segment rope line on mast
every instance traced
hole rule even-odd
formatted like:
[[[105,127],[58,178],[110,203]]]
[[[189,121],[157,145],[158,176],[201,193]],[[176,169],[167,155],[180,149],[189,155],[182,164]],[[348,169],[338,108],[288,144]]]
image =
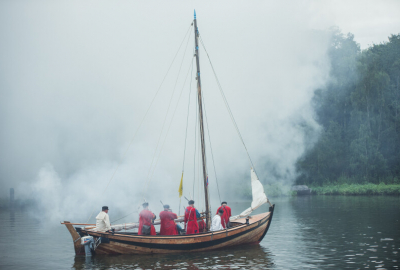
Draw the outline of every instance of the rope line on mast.
[[[196,15],[194,13],[194,18],[195,44],[196,55],[197,79],[198,99],[199,119],[199,124],[201,140],[202,166],[203,176],[203,182],[205,199],[206,213],[206,227],[209,231],[211,224],[209,202],[208,182],[207,175],[208,175],[207,171],[206,148],[204,138],[204,134],[203,111],[202,104],[201,83],[199,53],[199,43],[198,45],[199,31],[197,25]]]
[[[196,113],[195,114],[195,130],[194,147],[195,145],[194,150],[193,173],[194,173],[193,178],[193,200],[194,198],[194,193],[196,178],[196,163],[197,139],[197,132],[198,124],[197,126],[198,116],[198,106],[196,101],[195,109]]]
[[[185,39],[192,27],[192,23],[186,32],[186,33],[180,44],[178,49],[164,77],[155,94],[138,127],[135,132],[126,149],[121,159],[122,160],[124,160],[127,154],[129,149],[133,142],[145,119],[157,96],[169,72],[176,58]],[[105,188],[100,197],[102,197],[107,189],[112,180],[114,179],[115,175],[119,168],[122,162],[117,163],[117,167],[113,173]],[[93,215],[95,209],[94,209],[91,214],[86,223],[88,223],[90,219]]]
[[[188,128],[188,124],[190,104],[190,96],[192,88],[191,85],[192,87],[193,71],[193,57],[192,59],[192,63],[191,70],[190,75],[191,73],[191,78],[189,86],[189,99],[188,103],[187,118],[186,127],[185,136],[184,153],[183,157],[182,172],[184,172],[184,167],[186,152],[187,136]]]
[[[217,186],[218,194],[220,201],[221,202],[222,202],[221,200],[219,188],[217,176],[215,165],[213,154],[211,139],[209,126],[208,125],[208,121],[206,109],[206,105],[204,101],[204,91],[203,93],[203,97],[204,111],[206,123],[208,136],[209,138],[210,147],[212,160],[213,164],[214,172],[216,180]]]
[[[164,129],[169,112],[170,108],[173,98],[176,88],[177,83],[180,73],[187,48],[190,38],[191,34],[190,34],[187,41],[185,49],[179,69],[176,81],[175,82],[172,94],[169,103],[167,110],[167,112],[164,119],[160,134],[158,139],[156,148],[153,155],[152,162],[151,162],[148,174],[146,178],[146,183],[144,189],[143,196],[143,200],[147,193],[148,183],[149,183],[154,172],[153,166],[154,160],[156,156],[158,148]],[[153,168],[153,172],[152,174],[152,170]]]
[[[222,97],[226,107],[231,119],[233,124],[242,143],[245,149],[249,160],[252,167],[255,172],[256,170],[244,141],[237,124],[234,117],[227,100],[225,95],[222,89],[222,87],[216,74],[214,67],[212,63],[209,55],[206,49],[203,40],[199,33],[200,41],[206,53],[213,72],[218,86]]]
[[[198,167],[197,174],[197,181],[198,179],[197,184],[198,184],[197,189],[198,190],[197,195],[198,196],[197,199],[200,205],[201,202],[200,195],[201,184],[200,186],[201,183],[200,178],[200,168],[201,160],[200,155],[201,157],[201,153],[202,152],[198,151],[198,155],[199,155],[197,162]],[[199,137],[198,144],[199,144],[198,148],[199,150],[201,146],[199,145],[201,144],[200,139],[200,135]]]
[[[190,75],[191,73],[191,77],[189,85],[189,97],[187,113],[186,129],[185,134],[185,140],[183,157],[182,170],[182,180],[181,180],[183,183],[184,168],[185,163],[186,151],[187,139],[188,127],[188,123],[190,111],[190,107],[191,93],[192,88],[193,70],[193,57],[192,59]],[[179,207],[179,216],[180,214],[181,198],[180,196]],[[182,182],[182,191],[183,189],[183,184]]]
[[[151,181],[153,176],[160,157],[166,141],[168,134],[174,118],[176,112],[179,104],[179,102],[181,98],[184,87],[186,83],[189,72],[192,65],[192,62],[190,67],[189,65],[189,69],[187,74],[182,88],[180,94],[179,98],[172,116],[172,118],[167,130],[164,140],[159,153],[154,167],[153,170],[152,174],[149,180],[149,182]],[[193,63],[193,58],[192,61]]]

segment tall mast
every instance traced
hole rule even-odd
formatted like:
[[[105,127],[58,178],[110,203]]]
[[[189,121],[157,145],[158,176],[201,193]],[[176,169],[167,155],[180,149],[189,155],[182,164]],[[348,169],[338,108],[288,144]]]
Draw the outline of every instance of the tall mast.
[[[195,52],[197,71],[197,76],[196,74],[197,82],[198,95],[199,119],[201,144],[202,156],[203,173],[205,202],[206,212],[206,226],[208,231],[210,228],[210,212],[208,198],[208,186],[207,179],[206,160],[206,156],[204,138],[203,114],[202,107],[201,81],[200,72],[199,55],[198,38],[199,34],[197,26],[196,13],[194,10],[194,22],[195,44]]]

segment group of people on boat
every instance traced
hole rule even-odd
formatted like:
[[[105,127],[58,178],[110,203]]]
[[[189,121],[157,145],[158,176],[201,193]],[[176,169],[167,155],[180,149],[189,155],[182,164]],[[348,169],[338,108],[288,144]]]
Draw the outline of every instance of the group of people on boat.
[[[176,213],[173,213],[169,206],[170,205],[164,205],[164,211],[160,212],[159,216],[161,222],[159,235],[177,235],[184,231],[187,234],[195,234],[207,231],[206,230],[206,224],[203,218],[197,209],[195,208],[193,200],[189,200],[188,205],[185,209],[184,222],[184,228],[182,229],[180,225],[175,222],[178,217]],[[156,217],[157,216],[148,209],[149,204],[147,202],[143,203],[143,209],[139,215],[139,226],[138,235],[155,235],[157,234],[153,224]],[[231,209],[224,201],[218,209],[216,214],[213,219],[212,225],[210,229],[212,231],[222,230],[230,226],[229,222],[229,218],[231,215]]]
[[[164,205],[164,209],[159,215],[161,223],[159,235],[175,235],[179,234],[181,228],[174,221],[178,218],[177,214],[173,213],[169,206],[170,205]],[[156,235],[156,231],[153,223],[157,216],[148,209],[149,204],[146,202],[142,204],[143,208],[139,215],[139,222],[138,235]]]
[[[225,229],[231,227],[229,219],[231,216],[231,209],[228,205],[227,207],[227,202],[222,202],[220,207],[217,210],[217,212],[215,216],[213,217],[210,231],[216,231]]]
[[[164,205],[164,210],[160,212],[159,216],[161,221],[159,235],[177,235],[182,233],[189,234],[195,234],[203,232],[206,232],[206,224],[203,218],[197,209],[195,208],[193,200],[189,200],[188,205],[185,209],[184,222],[184,228],[182,229],[180,225],[174,220],[178,219],[177,213],[173,213],[168,204]],[[143,209],[139,215],[139,222],[138,235],[157,235],[155,228],[153,224],[157,216],[149,210],[149,202],[142,203]],[[214,231],[223,230],[230,227],[229,219],[231,215],[231,209],[227,204],[227,202],[222,202],[215,215],[212,220],[210,231]],[[101,212],[96,217],[96,230],[107,232],[111,231],[111,226],[108,214],[108,206],[103,206]]]

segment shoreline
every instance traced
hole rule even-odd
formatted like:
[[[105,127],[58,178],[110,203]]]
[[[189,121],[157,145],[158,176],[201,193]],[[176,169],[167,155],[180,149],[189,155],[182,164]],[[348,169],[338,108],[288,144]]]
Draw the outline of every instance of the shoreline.
[[[297,196],[333,195],[343,196],[400,196],[400,184],[387,184],[383,183],[377,184],[370,183],[360,184],[350,184],[346,183],[342,184],[337,183],[335,184],[328,184],[320,186],[316,185],[308,185],[307,187],[311,189],[311,194],[297,194],[297,191],[291,190],[290,186],[277,183],[273,184],[264,184],[263,186],[268,198],[273,198]],[[252,200],[252,195],[249,189],[243,189],[241,190],[235,190],[236,196],[242,198],[242,200]]]
[[[339,184],[320,186],[309,186],[312,190],[312,195],[348,195],[353,196],[364,195],[371,196],[369,195],[378,196],[400,196],[400,184],[383,184],[385,183],[377,184],[368,183],[366,184]]]

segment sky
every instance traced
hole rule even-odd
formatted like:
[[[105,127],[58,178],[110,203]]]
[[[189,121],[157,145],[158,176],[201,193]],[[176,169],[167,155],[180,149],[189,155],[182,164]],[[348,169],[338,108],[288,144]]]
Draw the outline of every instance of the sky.
[[[400,1],[394,0],[374,1],[376,0],[356,1],[329,0],[327,1],[310,1],[309,7],[316,16],[310,21],[310,26],[323,29],[332,25],[338,26],[344,33],[353,33],[355,36],[355,41],[360,44],[361,49],[365,49],[374,44],[379,44],[388,41],[388,36],[399,33],[400,23]]]
[[[324,85],[329,78],[329,60],[327,56],[330,35],[327,30],[333,26],[354,34],[362,49],[387,41],[387,36],[400,32],[400,1],[104,1],[0,1],[0,8],[0,152],[0,197],[8,197],[9,188],[15,188],[16,198],[34,198],[44,210],[45,218],[58,221],[64,218],[85,219],[105,205],[123,212],[134,208],[146,199],[152,206],[162,201],[178,208],[179,200],[177,190],[184,170],[184,195],[195,199],[200,209],[203,204],[198,145],[196,134],[195,79],[193,75],[193,10],[196,9],[200,34],[260,179],[264,183],[279,182],[289,186],[296,179],[295,162],[306,150],[311,136],[317,138],[320,130],[310,103],[314,90]],[[207,117],[207,158],[212,204],[215,209],[221,200],[235,200],[230,190],[239,189],[250,180],[250,163],[229,117],[204,49],[200,47],[202,89]],[[212,144],[212,154],[208,136]]]

